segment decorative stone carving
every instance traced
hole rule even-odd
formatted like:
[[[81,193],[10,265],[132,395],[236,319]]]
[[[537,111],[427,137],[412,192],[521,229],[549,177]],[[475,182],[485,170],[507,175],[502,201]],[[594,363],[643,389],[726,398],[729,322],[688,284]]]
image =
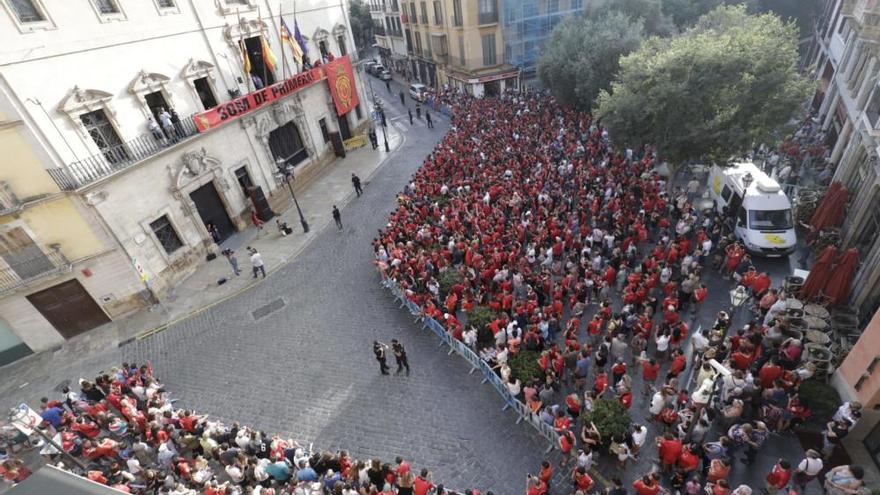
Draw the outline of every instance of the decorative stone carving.
[[[104,106],[112,97],[111,93],[95,89],[82,89],[75,85],[74,87],[62,101],[58,105],[58,110],[71,115],[80,113],[84,111],[90,111]]]
[[[181,77],[184,79],[196,79],[204,77],[208,77],[213,79],[213,71],[215,66],[207,61],[197,60],[191,58],[181,71]]]
[[[149,72],[142,70],[139,73],[130,84],[128,89],[130,93],[137,95],[155,92],[164,88],[170,80],[169,77],[159,73]]]
[[[267,139],[271,131],[278,126],[275,122],[270,112],[265,112],[257,118],[256,133],[258,137]]]
[[[108,193],[103,190],[96,190],[88,192],[85,196],[85,200],[88,205],[93,206],[97,205],[107,199]]]
[[[219,168],[220,161],[208,155],[204,147],[197,151],[189,151],[183,154],[180,167],[177,173],[172,190],[180,190],[187,184],[211,169]]]
[[[265,32],[269,31],[269,27],[262,21],[258,19],[248,19],[242,16],[238,21],[233,24],[226,24],[222,31],[224,38],[230,47],[237,51],[239,50],[239,41],[243,38],[259,35]]]

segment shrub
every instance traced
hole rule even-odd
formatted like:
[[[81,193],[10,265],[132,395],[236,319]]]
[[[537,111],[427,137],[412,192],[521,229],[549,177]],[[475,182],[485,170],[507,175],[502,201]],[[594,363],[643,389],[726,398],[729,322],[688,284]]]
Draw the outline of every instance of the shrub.
[[[444,296],[448,295],[454,285],[461,283],[463,280],[463,275],[455,269],[449,268],[440,273],[438,281],[441,293]]]
[[[472,311],[468,313],[467,322],[467,327],[474,326],[477,330],[477,339],[478,347],[481,348],[494,345],[494,336],[487,325],[496,319],[498,315],[488,307],[484,306],[475,306]]]
[[[584,424],[589,424],[591,421],[596,427],[602,436],[603,443],[609,444],[612,437],[628,435],[631,424],[631,419],[627,410],[618,400],[612,399],[598,399],[593,402],[593,411],[585,411],[580,417],[580,421]]]
[[[544,374],[538,362],[541,354],[537,351],[522,350],[509,358],[508,363],[511,369],[512,376],[520,380],[524,383],[530,382],[533,378],[541,378]]]
[[[841,399],[837,391],[829,384],[816,379],[810,379],[802,383],[799,387],[799,397],[806,401],[812,413],[812,418],[823,420],[832,417],[835,412],[841,403]]]

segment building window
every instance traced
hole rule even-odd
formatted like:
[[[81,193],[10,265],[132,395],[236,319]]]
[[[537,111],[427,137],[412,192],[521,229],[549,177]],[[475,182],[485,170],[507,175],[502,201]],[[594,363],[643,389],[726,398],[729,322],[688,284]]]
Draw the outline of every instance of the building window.
[[[412,3],[411,5],[410,3],[411,17],[411,22],[418,24],[418,20],[416,8],[416,4]]]
[[[459,47],[459,54],[460,64],[462,67],[466,67],[465,50],[464,36],[460,36],[458,37]]]
[[[157,0],[157,2],[160,8],[174,8],[175,6],[174,1],[172,0]]]
[[[114,0],[94,0],[96,7],[101,14],[115,14],[119,13],[119,9]]]
[[[435,25],[442,25],[443,18],[441,4],[439,0],[434,0],[433,4],[434,14],[434,21]]]
[[[571,0],[571,9],[574,10],[581,10],[583,7],[583,0]]]
[[[462,14],[461,0],[453,0],[453,26],[462,26],[463,23]]]
[[[548,12],[551,13],[555,13],[559,11],[559,0],[549,0],[548,3]]]
[[[485,66],[493,66],[497,64],[496,57],[496,52],[495,33],[482,35],[483,64]]]
[[[20,23],[25,23],[40,22],[46,20],[42,13],[32,0],[11,0],[11,5]]]
[[[340,56],[345,56],[347,53],[345,38],[343,35],[339,35],[336,39],[338,47],[339,47]]]
[[[319,125],[322,137],[325,144],[330,142],[330,138],[329,131],[327,125],[325,117],[324,118],[319,119]]]
[[[245,46],[251,65],[251,69],[250,73],[252,81],[255,83],[257,79],[262,83],[262,88],[275,83],[275,76],[265,63],[263,56],[262,36],[255,36],[250,38],[245,38]]]
[[[422,1],[421,3],[420,1],[421,19],[421,23],[427,25],[428,23],[428,18],[426,2]]]
[[[249,188],[253,187],[253,183],[251,179],[246,166],[243,166],[235,170],[234,174],[238,183],[244,192],[246,195]]]
[[[207,110],[217,106],[217,101],[207,77],[204,77],[193,80],[194,87],[205,110]]]
[[[150,223],[150,226],[157,239],[167,254],[171,254],[182,247],[184,246],[180,238],[176,232],[167,215],[165,215]]]
[[[92,139],[107,160],[111,163],[116,163],[124,161],[128,159],[128,154],[121,139],[120,139],[104,111],[99,109],[91,112],[85,113],[79,116],[81,122]]]
[[[497,23],[498,17],[497,0],[478,0],[478,15],[479,19],[478,21],[480,25],[485,24]]]

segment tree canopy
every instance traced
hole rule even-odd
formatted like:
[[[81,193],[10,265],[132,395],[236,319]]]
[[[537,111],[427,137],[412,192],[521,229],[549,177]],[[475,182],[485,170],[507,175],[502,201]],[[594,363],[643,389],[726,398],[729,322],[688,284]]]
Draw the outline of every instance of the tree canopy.
[[[372,38],[372,20],[369,8],[362,0],[351,0],[349,8],[349,17],[353,35],[356,46],[360,49],[368,47],[373,43]]]
[[[619,12],[607,12],[597,16],[569,17],[555,27],[538,64],[537,73],[542,83],[565,105],[588,110],[601,90],[609,88],[612,78],[617,71],[620,57],[638,48],[643,39],[641,22],[634,20]]]
[[[621,144],[635,147],[645,144],[656,144],[661,154],[674,163],[701,157],[720,160],[742,152],[771,135],[773,131],[790,120],[811,91],[811,83],[797,72],[797,28],[772,14],[749,15],[744,6],[721,6],[700,18],[695,26],[673,38],[651,38],[636,51],[621,58],[619,71],[610,91],[602,91],[598,97],[597,114],[611,131],[612,139]]]

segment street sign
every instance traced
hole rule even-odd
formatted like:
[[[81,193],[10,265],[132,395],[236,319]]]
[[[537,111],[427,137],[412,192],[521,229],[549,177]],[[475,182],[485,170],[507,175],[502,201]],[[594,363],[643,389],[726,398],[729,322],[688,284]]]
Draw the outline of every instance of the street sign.
[[[10,419],[11,424],[22,433],[28,436],[34,433],[34,431],[39,424],[43,421],[43,418],[26,404],[22,403],[15,409],[13,409]]]
[[[132,262],[135,269],[139,275],[143,283],[147,284],[150,277],[146,271],[136,258],[132,258]]]

